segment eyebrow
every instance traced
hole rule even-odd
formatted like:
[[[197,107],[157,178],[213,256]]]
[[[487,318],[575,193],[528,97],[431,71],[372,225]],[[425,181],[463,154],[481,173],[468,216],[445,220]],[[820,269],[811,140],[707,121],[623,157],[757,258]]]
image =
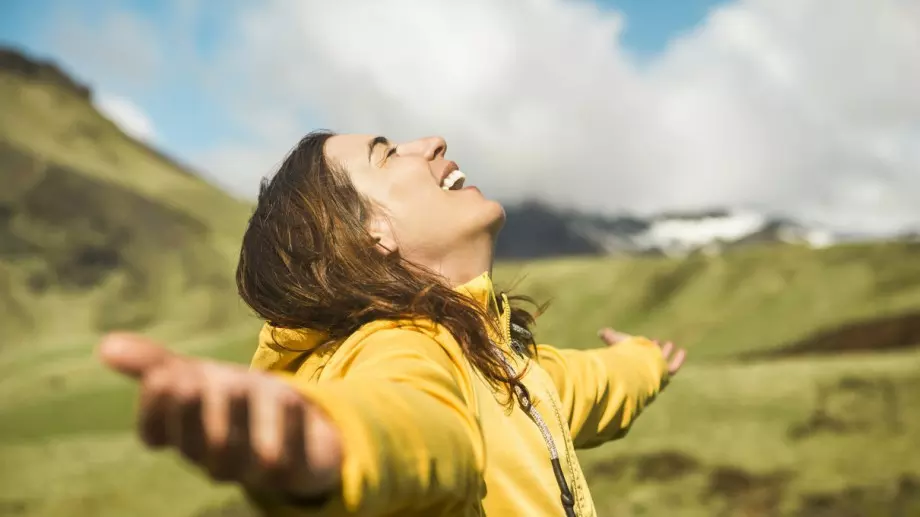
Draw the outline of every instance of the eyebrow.
[[[377,145],[384,145],[389,146],[390,144],[387,138],[382,136],[377,136],[371,140],[368,144],[368,162],[370,162],[372,158],[373,151]]]

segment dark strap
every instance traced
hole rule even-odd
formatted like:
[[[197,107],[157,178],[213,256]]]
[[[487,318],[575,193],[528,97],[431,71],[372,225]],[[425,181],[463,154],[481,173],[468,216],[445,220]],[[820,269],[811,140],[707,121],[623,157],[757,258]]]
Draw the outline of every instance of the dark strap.
[[[565,479],[561,465],[558,458],[553,458],[551,461],[556,480],[561,492],[561,501],[567,517],[576,517],[576,514],[574,510],[575,500]]]

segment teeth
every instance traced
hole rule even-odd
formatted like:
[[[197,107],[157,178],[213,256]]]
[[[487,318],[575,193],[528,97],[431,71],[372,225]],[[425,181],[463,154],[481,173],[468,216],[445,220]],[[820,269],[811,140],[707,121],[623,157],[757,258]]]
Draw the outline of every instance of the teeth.
[[[455,188],[458,189],[462,187],[466,177],[464,173],[459,170],[455,170],[448,175],[442,182],[441,186],[442,190],[446,191],[451,190]]]

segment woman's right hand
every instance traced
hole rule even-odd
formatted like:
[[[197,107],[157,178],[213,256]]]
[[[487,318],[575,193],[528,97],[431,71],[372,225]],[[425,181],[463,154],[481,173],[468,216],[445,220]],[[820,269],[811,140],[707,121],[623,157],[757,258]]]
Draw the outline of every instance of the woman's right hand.
[[[277,377],[261,372],[254,372],[235,365],[180,356],[149,340],[133,335],[116,334],[108,337],[100,344],[99,353],[104,364],[140,383],[139,433],[145,443],[152,448],[172,447],[179,450],[184,457],[204,469],[214,480],[238,482],[253,492],[284,498],[316,498],[335,490],[340,482],[342,456],[339,435],[329,419],[291,386]]]

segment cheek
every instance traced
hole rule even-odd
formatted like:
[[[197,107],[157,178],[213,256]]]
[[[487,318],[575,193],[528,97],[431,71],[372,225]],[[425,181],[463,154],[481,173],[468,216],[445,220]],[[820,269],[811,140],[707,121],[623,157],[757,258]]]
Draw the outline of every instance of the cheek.
[[[386,202],[391,209],[391,213],[405,219],[419,219],[436,218],[449,209],[449,205],[446,201],[444,193],[432,182],[426,183],[415,181],[411,182],[392,183],[386,194]]]
[[[387,215],[388,219],[395,221],[401,221],[411,217],[417,197],[404,186],[394,182],[386,181],[366,181],[362,183],[355,182],[356,187],[361,195],[370,201],[376,209]]]
[[[379,203],[386,205],[405,205],[418,198],[426,189],[432,187],[431,182],[420,181],[420,175],[414,171],[410,172],[399,170],[388,170],[384,171],[376,171],[373,177],[365,178],[360,185],[356,183],[359,190],[365,193]]]
[[[393,196],[389,218],[393,232],[404,246],[416,249],[426,249],[439,243],[457,233],[461,228],[469,225],[470,213],[463,206],[437,195],[440,191],[434,193],[424,192],[405,192],[406,195]]]
[[[366,175],[352,175],[351,180],[352,184],[360,196],[370,201],[376,205],[382,206],[386,205],[388,195],[386,185],[378,181],[374,181]]]

